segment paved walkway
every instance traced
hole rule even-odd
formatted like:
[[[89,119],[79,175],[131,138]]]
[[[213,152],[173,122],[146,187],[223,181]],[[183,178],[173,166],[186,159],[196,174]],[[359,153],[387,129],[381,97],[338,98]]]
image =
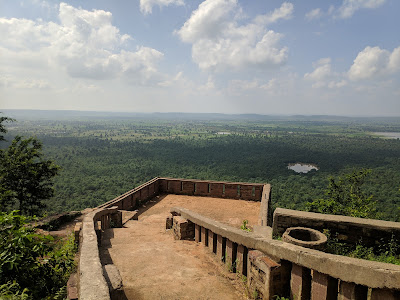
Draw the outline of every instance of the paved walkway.
[[[224,265],[217,261],[216,257],[206,247],[192,241],[175,241],[171,231],[165,231],[165,221],[171,206],[182,206],[199,212],[210,217],[219,216],[218,220],[233,225],[240,226],[241,220],[248,219],[251,225],[256,225],[252,220],[257,220],[259,209],[259,203],[234,200],[230,200],[213,198],[167,195],[141,209],[137,222],[133,220],[126,223],[124,228],[119,228],[106,230],[104,238],[104,246],[100,249],[103,263],[114,263],[120,271],[123,280],[125,295],[129,299],[246,299],[244,285],[236,274],[230,273]]]

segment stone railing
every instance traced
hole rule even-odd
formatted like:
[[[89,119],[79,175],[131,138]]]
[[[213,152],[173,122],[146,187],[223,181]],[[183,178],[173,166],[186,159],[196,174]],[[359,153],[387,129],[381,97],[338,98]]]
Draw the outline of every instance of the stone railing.
[[[380,246],[383,244],[388,244],[395,241],[400,242],[400,223],[379,220],[358,218],[338,215],[332,215],[277,208],[274,213],[273,220],[273,235],[282,235],[287,228],[300,226],[312,228],[321,231],[328,229],[330,234],[336,238],[340,242],[354,245],[362,241],[363,245],[371,247]]]
[[[183,208],[171,208],[171,214],[185,219],[194,224],[195,232],[195,241],[200,242],[229,266],[231,270],[247,276],[249,289],[263,299],[271,299],[276,295],[284,296],[293,299],[344,299],[376,300],[380,299],[391,300],[400,299],[400,266],[335,255],[286,243],[281,241],[270,239],[252,232],[247,232],[218,222]]]
[[[207,181],[170,178],[159,178],[160,190],[161,193],[176,194],[213,197],[257,201],[261,201],[261,197],[264,185],[262,184],[251,183],[233,182]]]
[[[116,227],[120,226],[122,219],[117,207],[113,207],[111,208],[103,208],[97,209],[87,214],[83,219],[80,237],[80,251],[79,274],[79,299],[90,300],[109,300],[110,298],[109,288],[103,272],[103,267],[100,260],[98,245],[101,240],[101,231],[110,228],[112,224]]]
[[[76,229],[76,235],[80,236],[79,240],[80,248],[79,281],[80,286],[79,291],[80,299],[87,300],[95,299],[97,300],[110,299],[109,289],[104,274],[105,270],[102,266],[100,261],[98,245],[101,241],[101,231],[113,227],[120,227],[122,222],[121,213],[117,210],[131,210],[136,208],[141,204],[154,197],[160,194],[179,194],[226,198],[241,199],[255,201],[261,201],[261,196],[264,195],[263,201],[267,210],[269,199],[270,186],[261,184],[221,182],[167,178],[159,178],[157,177],[97,207],[91,212],[86,215],[82,223],[81,230]]]
[[[160,194],[176,194],[225,198],[246,200],[253,201],[261,201],[263,194],[267,204],[270,199],[270,185],[266,185],[254,183],[227,182],[194,180],[187,179],[165,178],[156,177],[149,181],[111,200],[97,207],[98,209],[116,206],[120,209],[125,210],[132,210],[142,203]]]

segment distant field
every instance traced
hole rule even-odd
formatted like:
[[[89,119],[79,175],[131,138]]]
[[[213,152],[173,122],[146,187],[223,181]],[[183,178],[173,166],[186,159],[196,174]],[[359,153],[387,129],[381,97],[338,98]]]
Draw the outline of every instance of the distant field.
[[[365,188],[366,192],[373,194],[378,203],[384,219],[399,220],[400,212],[400,140],[379,138],[373,132],[400,132],[400,118],[349,118],[320,116],[310,117],[298,116],[290,117],[203,115],[166,114],[121,116],[103,114],[86,116],[80,115],[58,116],[56,112],[31,114],[18,112],[10,115],[18,120],[9,126],[8,140],[15,135],[36,136],[43,141],[45,153],[63,168],[55,183],[56,195],[49,203],[49,212],[81,209],[98,205],[156,176],[165,176],[219,180],[272,183],[274,206],[303,209],[306,202],[323,196],[328,177],[363,168],[373,169]],[[298,174],[287,168],[288,163],[313,163],[320,169],[304,174]]]

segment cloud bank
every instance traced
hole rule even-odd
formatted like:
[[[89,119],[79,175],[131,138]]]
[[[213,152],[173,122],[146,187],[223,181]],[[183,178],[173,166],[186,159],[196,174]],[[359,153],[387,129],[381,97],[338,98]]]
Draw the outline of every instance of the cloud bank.
[[[188,43],[192,45],[192,58],[201,70],[224,70],[231,68],[240,69],[250,67],[270,67],[284,64],[287,60],[288,54],[288,48],[279,46],[282,35],[272,30],[267,30],[266,25],[276,22],[282,19],[287,19],[291,17],[294,9],[291,3],[283,3],[281,7],[268,14],[256,16],[255,18],[246,24],[239,24],[239,19],[241,19],[241,8],[238,4],[237,0],[207,0],[200,4],[197,10],[193,11],[192,15],[176,33],[184,43]]]

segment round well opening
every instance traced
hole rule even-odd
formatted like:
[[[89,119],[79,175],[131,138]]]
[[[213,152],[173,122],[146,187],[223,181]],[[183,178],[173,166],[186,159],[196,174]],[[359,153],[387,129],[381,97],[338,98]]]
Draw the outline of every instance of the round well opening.
[[[308,248],[319,250],[324,250],[327,241],[327,237],[322,233],[316,230],[310,228],[300,227],[293,227],[291,228],[287,228],[285,232],[282,237],[283,241],[296,245]]]
[[[294,229],[290,231],[289,236],[290,236],[298,240],[307,241],[317,241],[319,240],[319,236],[313,232],[307,229],[303,228],[299,229]]]

